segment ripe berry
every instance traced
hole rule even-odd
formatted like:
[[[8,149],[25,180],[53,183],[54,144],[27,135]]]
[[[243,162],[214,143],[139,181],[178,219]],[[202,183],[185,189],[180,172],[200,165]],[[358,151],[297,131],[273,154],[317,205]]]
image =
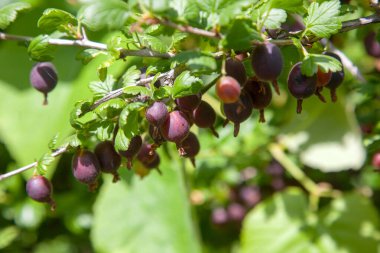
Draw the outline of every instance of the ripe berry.
[[[336,90],[342,83],[344,79],[345,74],[344,73],[343,64],[342,66],[342,70],[335,72],[333,72],[330,81],[327,83],[326,87],[330,89],[330,94],[332,102],[336,102],[337,101]],[[335,58],[336,59],[342,64],[342,62],[340,58],[337,54],[330,52],[325,52],[324,54]]]
[[[316,75],[310,76],[311,77],[302,74],[301,71],[301,62],[300,62],[296,64],[295,64],[291,70],[288,77],[288,88],[291,94],[296,98],[297,98],[297,113],[301,113],[302,109],[302,103],[303,99],[304,99],[311,96],[315,93],[316,89],[317,81],[317,77]]]
[[[121,158],[119,154],[115,151],[113,143],[110,141],[103,141],[105,142],[101,142],[96,146],[95,150],[95,154],[100,164],[100,170],[105,173],[109,173],[113,175],[113,182],[117,182],[120,179],[117,170],[119,169],[121,162]]]
[[[244,207],[241,204],[237,203],[231,203],[227,208],[227,213],[230,221],[238,223],[242,222],[243,218],[244,219],[246,211]]]
[[[332,73],[333,72],[329,71],[327,73],[322,71],[319,67],[317,73],[317,85],[318,87],[322,87],[328,84],[331,79]]]
[[[228,215],[227,211],[223,208],[217,208],[212,210],[211,219],[213,224],[217,226],[222,226],[228,223]]]
[[[154,143],[158,148],[164,141],[165,143],[165,140],[162,135],[159,128],[152,125],[149,125],[149,129],[148,131],[150,136],[154,142]]]
[[[154,102],[146,111],[146,118],[150,124],[154,125],[155,126],[159,126],[165,121],[169,114],[166,106],[165,103],[161,102]]]
[[[139,151],[142,146],[142,139],[140,135],[137,135],[131,138],[128,148],[128,149],[124,151],[120,150],[119,153],[121,155],[126,158],[127,158],[127,168],[130,169],[132,168],[132,162],[133,158]]]
[[[149,169],[153,169],[156,168],[157,170],[160,163],[160,158],[158,154],[157,154],[155,150],[154,152],[153,159],[151,161],[147,162],[142,162],[145,167]],[[158,171],[160,172],[159,169]]]
[[[152,162],[155,158],[155,154],[156,156],[157,154],[155,150],[152,146],[153,145],[144,142],[141,147],[137,155],[137,159],[143,163],[144,164],[148,164]]]
[[[73,157],[72,164],[72,168],[74,177],[80,182],[88,185],[90,191],[93,191],[97,186],[97,179],[99,175],[100,171],[100,165],[98,160],[94,153],[88,150],[82,149],[75,153]]]
[[[199,153],[200,149],[200,145],[199,141],[197,137],[194,133],[190,132],[188,136],[179,144],[177,146],[178,151],[181,156],[190,158],[190,159],[194,166],[195,168],[195,159],[194,157]]]
[[[372,158],[372,166],[373,166],[378,170],[380,170],[380,152],[378,152],[374,154]]]
[[[371,56],[376,58],[380,58],[380,44],[377,40],[376,35],[376,33],[372,31],[373,32],[369,32],[364,39],[364,43],[367,54]]]
[[[234,123],[234,134],[235,138],[238,135],[240,127],[240,123],[248,119],[252,112],[253,104],[252,106],[252,101],[250,97],[246,92],[242,92],[241,96],[239,101],[231,104],[224,104],[223,107],[226,118]]]
[[[190,125],[186,116],[183,112],[179,111],[176,110],[171,112],[168,117],[161,126],[160,128],[162,136],[167,140],[172,142],[179,143],[184,139],[185,139],[188,134],[190,129]]]
[[[53,199],[52,198],[52,186],[49,180],[43,176],[37,175],[36,175],[27,181],[26,188],[27,193],[29,197],[36,201],[43,203],[47,203],[51,206],[51,210],[54,211],[55,207],[55,203]]]
[[[187,112],[191,112],[196,108],[197,108],[201,101],[201,94],[195,94],[197,95],[192,95],[186,96],[179,98],[178,97],[175,101],[178,107],[181,111]]]
[[[243,186],[243,187],[239,189],[239,197],[244,204],[248,207],[252,207],[259,203],[261,199],[261,193],[259,188],[254,186]]]
[[[270,104],[272,97],[272,92],[270,87],[268,83],[255,81],[254,79],[249,79],[244,88],[250,96],[252,101],[253,108],[258,109],[260,113],[259,123],[260,122],[265,122],[264,109],[265,108]]]
[[[283,60],[281,52],[278,46],[274,44],[266,42],[266,43],[256,46],[252,53],[252,67],[255,72],[257,77],[261,80],[266,81],[270,81],[273,83],[276,93],[279,94],[279,88],[276,80],[277,80],[280,75],[283,68]]]
[[[214,125],[216,118],[216,114],[213,108],[207,102],[203,101],[201,101],[201,102],[197,108],[193,111],[192,115],[192,119],[197,126],[201,128],[210,128],[213,134],[218,138],[218,134],[215,129],[213,125]]]
[[[243,63],[239,60],[235,58],[228,58],[226,61],[226,66],[225,64],[226,72],[227,76],[230,76],[237,80],[243,86],[247,79],[247,76],[245,68]]]
[[[40,62],[35,65],[32,69],[30,73],[30,81],[32,86],[36,89],[44,94],[44,100],[43,105],[47,105],[48,101],[47,102],[47,97],[48,93],[54,89],[58,81],[57,72],[54,66],[51,62]]]
[[[239,84],[237,80],[230,76],[223,76],[217,81],[216,86],[216,93],[220,100],[227,104],[230,103],[234,103],[234,102],[238,101],[241,91],[241,89]]]

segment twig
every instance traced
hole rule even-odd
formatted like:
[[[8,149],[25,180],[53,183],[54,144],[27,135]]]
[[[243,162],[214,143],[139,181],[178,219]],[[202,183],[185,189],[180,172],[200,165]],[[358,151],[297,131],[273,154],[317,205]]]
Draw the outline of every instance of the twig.
[[[99,106],[99,105],[112,99],[116,98],[120,96],[124,93],[124,87],[122,88],[120,88],[109,93],[107,95],[100,99],[94,102],[94,103],[91,108],[91,110],[93,110]],[[142,86],[153,81],[154,77],[150,77],[137,81],[135,85],[138,86]],[[174,69],[167,72],[163,73],[158,76],[158,79],[166,78],[174,76]]]
[[[38,164],[38,162],[34,162],[25,166],[9,172],[4,174],[0,175],[0,181],[10,177],[28,170],[33,168],[37,166]],[[56,157],[66,152],[69,146],[67,145],[63,147],[61,147],[55,151],[51,154],[52,157]]]
[[[175,54],[169,52],[167,53],[162,53],[154,51],[151,50],[146,48],[147,49],[135,50],[130,50],[122,49],[120,52],[120,58],[124,58],[127,56],[134,56],[151,57],[164,58],[166,59],[171,58],[175,56]]]
[[[369,16],[356,19],[343,22],[342,23],[342,27],[339,31],[340,33],[345,32],[356,29],[363,26],[380,22],[380,15],[377,13],[376,13]]]
[[[219,33],[214,32],[201,29],[197,28],[187,25],[180,25],[172,22],[168,20],[157,20],[163,25],[171,27],[180,31],[194,34],[206,37],[218,39],[221,39],[221,37]]]

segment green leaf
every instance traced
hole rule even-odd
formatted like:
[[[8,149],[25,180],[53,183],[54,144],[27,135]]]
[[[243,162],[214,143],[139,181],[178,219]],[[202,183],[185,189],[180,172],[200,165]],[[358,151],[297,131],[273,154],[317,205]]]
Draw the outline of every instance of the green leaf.
[[[107,55],[107,53],[101,50],[93,49],[86,49],[82,51],[76,56],[76,57],[77,60],[81,60],[84,65],[88,64],[88,63],[96,57],[103,54],[103,55]]]
[[[122,180],[116,184],[112,184],[110,180],[106,180],[101,188],[94,207],[94,215],[91,238],[96,252],[103,253],[109,252],[170,253],[201,253],[200,244],[197,238],[195,229],[192,223],[191,207],[187,195],[185,185],[181,179],[182,177],[179,162],[175,159],[170,159],[160,154],[162,175],[153,172],[143,180],[133,176],[129,185],[126,180]],[[147,223],[147,217],[151,217],[152,221]]]
[[[119,29],[123,27],[130,16],[128,4],[121,0],[108,0],[106,1],[94,1],[80,9],[79,13],[80,21],[84,24],[90,29],[95,31],[103,28],[107,28],[111,30],[115,30]]]
[[[301,66],[301,73],[307,76],[311,76],[317,73],[319,67],[323,72],[327,73],[328,71],[334,72],[339,71],[343,68],[342,67],[341,63],[336,59],[332,57],[326,55],[316,54],[308,54],[304,59]]]
[[[10,245],[19,235],[21,231],[20,230],[18,227],[14,226],[9,226],[2,228],[0,231],[0,249],[3,249]]]
[[[340,0],[330,0],[332,1],[327,1],[320,4],[316,2],[312,2],[308,9],[308,15],[305,19],[305,28],[306,26],[305,32],[310,32],[318,37],[328,37],[333,34],[337,32],[341,27],[341,22],[338,17],[340,12]]]
[[[308,206],[306,195],[300,190],[292,189],[284,192],[275,194],[273,197],[261,203],[249,212],[244,221],[243,225],[241,241],[242,249],[242,253],[260,252],[261,253],[302,253],[325,252],[337,252],[342,253],[363,252],[367,253],[376,252],[380,241],[375,235],[379,233],[378,228],[379,222],[376,210],[369,200],[356,194],[349,194],[337,198],[328,206],[318,213],[311,212]]]
[[[47,171],[47,167],[54,161],[54,157],[49,153],[45,153],[37,162],[37,166],[36,168],[39,174],[44,176]]]
[[[303,13],[304,11],[304,10],[302,6],[303,4],[303,0],[290,0],[292,1],[286,0],[271,0],[270,3],[271,8],[274,8],[286,10],[292,12]]]
[[[125,87],[131,86],[135,86],[137,80],[140,79],[141,71],[137,69],[138,68],[134,65],[133,65],[123,74],[122,79],[122,86]]]
[[[61,32],[72,32],[73,27],[75,31],[75,26],[77,25],[77,21],[75,17],[71,14],[65,11],[57,9],[51,8],[49,8],[44,11],[41,17],[38,21],[37,26],[45,32],[50,33],[56,30],[60,31]]]
[[[114,143],[115,149],[117,152],[120,151],[127,150],[129,146],[130,140],[132,138],[128,138],[126,135],[124,130],[119,128],[119,129],[116,135]]]
[[[228,48],[236,50],[246,50],[252,48],[252,41],[255,40],[261,41],[262,39],[257,31],[253,28],[251,20],[236,19],[230,29],[228,31],[224,40],[223,41],[223,45]]]
[[[53,150],[57,148],[57,143],[59,136],[58,132],[56,135],[55,133],[55,136],[50,140],[48,144],[48,148],[51,150]]]
[[[263,14],[264,23],[264,27],[268,29],[277,29],[281,28],[281,24],[285,22],[287,18],[286,10],[273,8],[268,12]]]
[[[97,74],[99,78],[101,81],[105,81],[107,77],[108,69],[114,62],[116,60],[112,58],[109,59],[103,62],[98,66],[97,70]]]
[[[202,88],[203,84],[202,80],[196,77],[190,75],[190,71],[184,71],[175,79],[173,87],[172,92],[173,97],[176,98],[185,96],[198,93]]]
[[[201,73],[205,72],[208,73],[216,70],[217,66],[217,65],[216,61],[214,57],[206,53],[194,51],[187,51],[179,53],[171,60],[171,61],[177,64],[185,64],[189,70],[190,69],[193,73]]]
[[[157,37],[146,34],[141,34],[140,36],[139,34],[140,40],[141,42],[144,47],[147,47],[153,50],[158,52],[163,53],[167,52],[170,46],[170,41],[169,43],[165,43],[165,40],[162,39]]]
[[[28,49],[28,53],[31,58],[36,61],[50,61],[53,59],[53,55],[55,52],[57,47],[54,45],[49,44],[49,39],[51,38],[47,35],[40,35],[36,37],[30,42]]]
[[[111,140],[113,136],[114,126],[114,122],[104,121],[97,126],[96,131],[96,135],[99,141],[102,141]]]
[[[114,98],[99,105],[95,110],[95,112],[100,118],[105,119],[113,119],[116,117],[118,117],[122,110],[126,105],[126,104],[125,100],[118,98]]]
[[[143,86],[128,86],[123,88],[123,93],[125,94],[132,95],[134,96],[139,94],[147,96],[151,96],[151,91],[147,88]]]
[[[114,88],[115,86],[116,80],[112,75],[108,75],[104,81],[94,81],[89,83],[89,88],[93,93],[95,97],[102,97],[106,95],[111,92]]]
[[[153,96],[154,99],[156,100],[160,100],[164,98],[170,97],[172,94],[172,87],[168,86],[162,86],[160,87],[154,91]]]
[[[16,19],[18,12],[31,8],[31,6],[29,3],[21,2],[17,2],[5,6],[0,9],[0,29],[4,30],[5,29]]]

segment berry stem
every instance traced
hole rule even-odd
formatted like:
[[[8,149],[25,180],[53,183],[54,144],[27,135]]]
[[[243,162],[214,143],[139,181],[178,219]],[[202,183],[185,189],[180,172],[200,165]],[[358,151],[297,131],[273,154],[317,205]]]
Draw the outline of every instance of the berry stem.
[[[297,99],[297,109],[296,110],[297,114],[300,114],[302,111],[302,106],[303,100],[301,99]]]

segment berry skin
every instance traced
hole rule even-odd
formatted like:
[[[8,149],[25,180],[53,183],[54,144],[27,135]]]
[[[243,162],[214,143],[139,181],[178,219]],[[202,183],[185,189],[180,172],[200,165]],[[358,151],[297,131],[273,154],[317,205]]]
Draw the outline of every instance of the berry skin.
[[[240,127],[240,123],[248,119],[252,112],[252,101],[250,97],[246,92],[242,92],[240,99],[238,102],[230,104],[224,104],[223,107],[224,112],[228,120],[233,122],[234,124],[234,134],[235,138],[238,135]]]
[[[159,147],[165,140],[162,135],[159,128],[152,125],[149,125],[149,129],[148,131],[150,136],[154,142],[157,147]]]
[[[128,148],[128,149],[124,151],[120,150],[119,153],[122,156],[126,158],[127,158],[127,168],[130,169],[132,168],[132,161],[134,156],[138,153],[142,146],[142,139],[140,135],[137,135],[131,138]]]
[[[259,188],[254,186],[243,186],[243,187],[239,189],[239,197],[244,204],[248,207],[252,207],[259,203],[261,199],[261,193]]]
[[[374,154],[372,158],[372,166],[373,166],[377,169],[375,170],[380,170],[380,152],[378,152]]]
[[[154,102],[146,111],[146,118],[150,124],[151,124],[158,127],[159,126],[165,121],[169,114],[166,106],[165,103],[161,102]]]
[[[252,53],[252,66],[258,78],[263,81],[269,81],[273,82],[274,87],[277,94],[279,94],[279,88],[276,80],[277,80],[281,73],[283,68],[283,58],[280,50],[278,46],[274,44],[266,42],[264,44],[256,46]]]
[[[337,100],[336,90],[342,83],[344,79],[345,74],[344,71],[343,66],[342,64],[342,69],[341,71],[333,72],[330,80],[327,84],[326,86],[329,90],[330,88],[330,94],[332,102],[336,102]],[[341,63],[343,63],[342,62],[340,58],[337,54],[330,52],[325,52],[324,54],[335,58],[336,59]]]
[[[179,98],[178,97],[175,101],[179,109],[180,110],[184,112],[192,112],[195,108],[199,107],[198,106],[201,102],[201,94],[195,94],[197,95],[192,95],[186,96]]]
[[[240,204],[238,203],[232,203],[227,207],[227,211],[228,215],[230,221],[238,223],[241,223],[245,216],[246,212],[245,208]]]
[[[215,226],[222,226],[227,224],[229,219],[227,211],[223,208],[217,208],[212,210],[211,218],[212,222]]]
[[[248,81],[244,87],[244,90],[250,95],[252,102],[253,108],[258,109],[260,113],[259,123],[260,122],[265,122],[264,109],[265,108],[269,105],[272,99],[272,92],[270,87],[268,83],[255,81],[254,79],[253,79],[248,80]]]
[[[241,91],[240,85],[237,80],[230,76],[223,76],[217,81],[216,86],[216,93],[219,98],[224,104],[233,103],[238,102]]]
[[[177,149],[178,149],[180,155],[184,157],[190,158],[190,159],[194,166],[195,168],[195,156],[199,153],[200,149],[200,145],[199,141],[197,137],[194,133],[190,132],[189,134],[181,143],[177,145]]]
[[[186,138],[189,133],[190,129],[190,124],[186,116],[183,112],[179,111],[175,110],[177,111],[172,111],[169,115],[169,116],[161,126],[160,128],[162,136],[167,140],[176,143],[180,143],[182,140]]]
[[[117,171],[119,168],[121,164],[121,158],[119,154],[115,151],[113,143],[110,141],[106,141],[99,143],[96,147],[94,152],[100,164],[100,170],[105,173],[109,173],[113,175],[113,182],[117,182],[120,179]]]
[[[218,134],[213,126],[215,122],[216,118],[216,114],[213,108],[207,102],[203,101],[201,101],[201,102],[197,108],[193,111],[192,115],[192,119],[195,124],[199,127],[202,128],[210,128],[213,134],[218,138]]]
[[[301,113],[302,109],[302,100],[311,96],[315,93],[316,89],[317,81],[317,77],[318,76],[314,75],[310,77],[306,76],[301,73],[301,62],[300,62],[296,64],[295,64],[291,70],[288,77],[288,88],[291,94],[296,98],[297,98],[297,113]]]
[[[55,207],[55,203],[53,199],[52,198],[52,186],[49,180],[43,176],[37,175],[36,175],[27,181],[26,188],[27,193],[29,197],[36,201],[43,203],[47,203],[51,206],[51,210],[54,211]]]
[[[227,76],[230,76],[237,80],[240,84],[240,85],[244,85],[247,79],[247,76],[245,68],[242,62],[235,58],[236,59],[230,58],[229,57],[226,61],[226,66],[225,64],[226,72]]]
[[[74,177],[80,182],[88,185],[90,191],[96,190],[97,184],[97,179],[100,173],[100,165],[98,160],[95,154],[88,150],[82,149],[75,153],[73,157],[72,164],[72,168]]]
[[[143,143],[140,150],[139,151],[137,155],[137,159],[143,163],[144,164],[148,164],[152,162],[155,158],[155,154],[156,156],[157,154],[155,150],[152,146],[152,145],[147,143]]]
[[[50,62],[40,62],[35,65],[32,69],[30,73],[30,82],[33,87],[37,90],[44,94],[44,100],[43,105],[47,105],[48,101],[47,100],[48,93],[52,91],[55,87],[58,81],[57,72],[55,66]]]
[[[375,58],[380,58],[380,44],[377,40],[376,37],[376,33],[372,31],[373,32],[369,32],[364,39],[364,43],[367,54]]]

